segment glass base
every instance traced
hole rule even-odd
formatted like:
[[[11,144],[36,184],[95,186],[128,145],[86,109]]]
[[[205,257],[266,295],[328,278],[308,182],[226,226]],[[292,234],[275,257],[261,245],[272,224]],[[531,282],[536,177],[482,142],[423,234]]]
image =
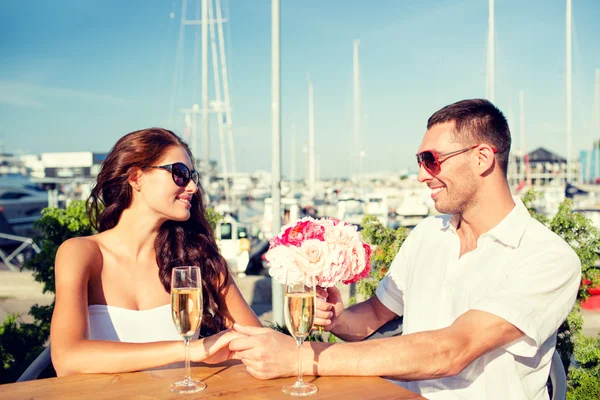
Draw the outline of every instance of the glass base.
[[[203,390],[206,388],[206,384],[198,380],[187,379],[182,381],[174,383],[170,387],[171,391],[181,394],[186,394],[195,393]]]
[[[298,381],[293,384],[289,385],[285,385],[282,387],[282,391],[287,394],[293,396],[309,396],[314,394],[319,390],[314,384],[303,382],[298,382]]]

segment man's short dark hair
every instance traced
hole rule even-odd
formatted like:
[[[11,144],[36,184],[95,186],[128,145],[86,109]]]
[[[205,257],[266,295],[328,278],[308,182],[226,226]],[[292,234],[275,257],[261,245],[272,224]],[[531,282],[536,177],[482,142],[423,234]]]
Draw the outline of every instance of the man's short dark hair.
[[[506,177],[511,143],[511,136],[507,121],[502,112],[489,101],[484,99],[469,99],[457,102],[447,106],[434,113],[429,119],[427,125],[428,131],[432,127],[439,124],[450,122],[454,122],[455,128],[452,139],[467,144],[465,145],[488,144],[497,149],[496,158],[500,167]]]

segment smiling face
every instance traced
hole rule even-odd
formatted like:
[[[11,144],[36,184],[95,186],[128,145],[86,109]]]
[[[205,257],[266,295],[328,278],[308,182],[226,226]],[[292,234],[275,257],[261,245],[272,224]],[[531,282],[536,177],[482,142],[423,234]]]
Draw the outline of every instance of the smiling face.
[[[475,201],[477,189],[477,175],[473,169],[471,163],[473,155],[472,151],[466,151],[446,159],[442,162],[440,171],[437,175],[433,175],[426,171],[422,165],[419,169],[418,180],[427,184],[432,191],[431,196],[435,203],[435,207],[440,213],[449,214],[463,214],[470,205]],[[454,122],[433,125],[425,134],[418,152],[430,150],[437,154],[444,154],[463,149],[471,144],[452,141],[452,135],[454,128]]]
[[[140,201],[144,202],[148,208],[160,215],[163,219],[179,221],[184,221],[190,218],[190,213],[192,197],[197,194],[198,189],[195,183],[191,180],[183,187],[178,186],[173,180],[171,172],[164,169],[151,168],[144,171],[141,181],[139,192]],[[188,154],[182,147],[176,146],[170,146],[159,160],[154,166],[158,166],[167,165],[180,162],[186,165],[190,170],[195,169]]]

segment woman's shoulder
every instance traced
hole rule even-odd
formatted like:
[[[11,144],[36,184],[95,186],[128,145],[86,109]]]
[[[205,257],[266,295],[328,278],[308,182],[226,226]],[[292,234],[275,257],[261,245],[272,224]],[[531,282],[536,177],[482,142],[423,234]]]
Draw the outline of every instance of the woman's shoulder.
[[[101,253],[98,234],[89,236],[71,238],[65,241],[60,245],[56,255],[56,265],[57,271],[63,265],[68,264],[70,269],[76,265],[86,269],[94,266],[101,258]]]
[[[77,252],[84,251],[82,252],[98,251],[100,250],[99,237],[98,239],[99,234],[94,234],[96,235],[76,237],[68,239],[62,243],[59,247],[59,252],[62,248],[62,250],[76,251]]]

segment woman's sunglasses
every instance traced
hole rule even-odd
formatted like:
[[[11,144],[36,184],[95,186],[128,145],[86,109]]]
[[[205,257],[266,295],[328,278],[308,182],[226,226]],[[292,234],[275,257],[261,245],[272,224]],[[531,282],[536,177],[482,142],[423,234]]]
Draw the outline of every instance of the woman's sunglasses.
[[[184,163],[178,162],[172,164],[157,166],[151,166],[151,168],[156,168],[166,170],[171,172],[173,181],[177,186],[184,187],[192,180],[199,187],[199,173],[195,170],[191,171]]]
[[[465,148],[451,152],[442,154],[437,154],[430,150],[429,150],[416,154],[418,165],[420,166],[422,165],[429,174],[435,176],[441,172],[441,163],[452,157],[463,153],[476,148],[481,145],[479,144],[473,146]],[[493,152],[496,153],[497,149],[492,147]]]

